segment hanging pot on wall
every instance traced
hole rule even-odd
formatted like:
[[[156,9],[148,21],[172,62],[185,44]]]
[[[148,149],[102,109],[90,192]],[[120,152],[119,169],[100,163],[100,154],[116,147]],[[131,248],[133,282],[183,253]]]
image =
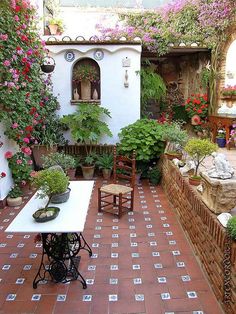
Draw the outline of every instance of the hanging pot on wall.
[[[47,56],[41,61],[43,61],[41,65],[41,70],[45,73],[50,73],[54,71],[55,67],[55,61],[52,57],[48,56]]]

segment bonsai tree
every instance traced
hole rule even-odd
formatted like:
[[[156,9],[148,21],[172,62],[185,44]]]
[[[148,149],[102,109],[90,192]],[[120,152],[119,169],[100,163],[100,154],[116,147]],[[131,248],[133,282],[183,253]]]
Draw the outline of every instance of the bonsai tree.
[[[52,197],[56,194],[62,193],[66,192],[67,189],[69,184],[69,179],[63,171],[58,169],[46,169],[38,172],[36,176],[33,178],[33,182],[36,187],[37,188],[41,190],[38,193],[38,197],[43,198],[47,197],[48,195],[48,201],[45,207],[46,208],[47,208],[49,203],[50,203]]]
[[[84,144],[86,154],[85,163],[90,164],[94,163],[93,152],[93,145],[98,143],[98,142],[102,136],[106,135],[111,137],[112,134],[106,122],[102,121],[104,117],[109,117],[111,118],[109,110],[95,104],[87,103],[82,104],[78,105],[76,112],[72,114],[66,115],[61,118],[61,122],[69,127],[73,139],[77,142]]]
[[[189,140],[184,148],[185,150],[193,160],[195,164],[195,169],[193,178],[194,177],[198,177],[198,172],[200,164],[202,163],[205,158],[206,157],[210,155],[215,151],[217,151],[218,147],[217,145],[213,143],[206,139],[201,139],[195,138]]]
[[[186,130],[182,130],[181,128],[181,124],[178,122],[171,122],[173,123],[168,123],[164,124],[165,132],[164,130],[163,136],[163,140],[167,141],[167,146],[166,144],[165,152],[174,156],[178,156],[181,152],[183,147],[186,143],[188,139],[188,135]]]

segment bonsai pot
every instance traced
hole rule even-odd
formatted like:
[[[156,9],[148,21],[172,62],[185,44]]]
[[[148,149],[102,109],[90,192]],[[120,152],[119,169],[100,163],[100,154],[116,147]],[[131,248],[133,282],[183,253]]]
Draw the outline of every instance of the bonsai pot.
[[[224,148],[226,145],[226,139],[224,138],[216,138],[216,142],[220,148]]]
[[[66,188],[68,189],[63,193],[58,194],[54,194],[51,198],[50,202],[53,203],[57,204],[66,202],[69,198],[71,189],[70,188]]]
[[[201,181],[201,177],[199,176],[192,176],[190,177],[189,178],[189,184],[195,186],[196,186],[200,185]]]
[[[81,166],[84,179],[89,180],[91,180],[92,179],[94,175],[95,165],[90,166],[86,166],[85,165]]]
[[[22,204],[22,200],[23,200],[21,196],[15,198],[7,197],[7,202],[8,206],[12,207],[19,206]]]

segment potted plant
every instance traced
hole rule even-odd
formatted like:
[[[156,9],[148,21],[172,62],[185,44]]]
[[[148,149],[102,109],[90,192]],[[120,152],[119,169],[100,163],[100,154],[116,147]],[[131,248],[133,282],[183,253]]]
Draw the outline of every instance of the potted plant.
[[[112,136],[112,134],[107,124],[103,119],[107,117],[111,117],[108,109],[102,107],[95,104],[88,103],[84,103],[77,106],[76,112],[72,114],[66,115],[61,118],[61,122],[68,126],[71,132],[72,137],[75,141],[83,144],[85,148],[86,157],[82,162],[82,169],[84,178],[89,179],[93,177],[95,165],[95,160],[93,150],[93,145],[98,143],[98,142],[103,135]],[[89,172],[87,176],[87,171]]]
[[[113,155],[111,154],[102,154],[104,155],[99,155],[97,158],[96,165],[101,169],[103,174],[103,178],[106,180],[110,179],[111,174],[113,167]]]
[[[63,152],[57,152],[53,153],[50,153],[50,154],[46,156],[42,156],[43,162],[43,167],[44,169],[47,168],[54,166],[59,165],[70,178],[70,179],[74,179],[75,175],[76,167],[77,166],[75,158],[72,156]]]
[[[26,192],[29,188],[29,184],[31,180],[31,176],[30,175],[33,169],[32,164],[33,163],[29,155],[27,154],[31,153],[31,149],[26,150],[23,147],[23,151],[17,152],[14,155],[12,152],[8,151],[5,153],[5,157],[8,161],[8,165],[11,171],[13,180],[15,184],[21,187],[22,191],[24,190]]]
[[[97,82],[99,79],[99,74],[97,69],[94,65],[88,64],[79,64],[75,69],[73,73],[73,81],[77,83],[80,83],[81,89],[81,99],[87,100],[91,99],[91,90],[92,92],[91,86],[91,82]]]
[[[48,20],[48,27],[51,35],[61,35],[64,29],[64,27],[62,19],[57,17],[53,17]]]
[[[162,173],[161,175],[161,171],[157,165],[153,167],[149,167],[149,169],[147,173],[147,176],[151,184],[156,185],[158,185],[161,179]]]
[[[33,182],[36,188],[40,189],[38,192],[38,197],[43,198],[48,197],[48,201],[46,205],[45,204],[45,208],[47,208],[50,202],[55,203],[62,203],[68,200],[70,192],[70,188],[68,187],[69,183],[69,179],[63,171],[64,170],[54,169],[46,169],[38,172],[37,173],[33,178]]]
[[[164,124],[165,130],[163,134],[163,138],[167,143],[165,150],[165,155],[166,155],[168,159],[172,159],[176,158],[181,159],[182,157],[182,150],[183,146],[187,143],[188,137],[187,131],[181,129],[181,124],[178,122],[173,122],[171,123],[166,123]]]
[[[35,126],[35,129],[33,135],[35,139],[34,144],[32,148],[33,154],[33,158],[37,169],[42,169],[43,165],[43,161],[42,156],[48,155],[57,151],[57,145],[64,145],[66,142],[63,135],[63,126],[58,116],[52,111],[47,117],[48,118],[44,121],[44,125],[39,124]],[[55,99],[50,100],[55,102]]]
[[[184,149],[192,159],[194,161],[195,167],[194,174],[189,179],[190,184],[195,185],[199,185],[201,180],[201,178],[198,174],[200,164],[202,163],[205,158],[206,157],[210,155],[215,151],[217,151],[218,147],[217,145],[213,143],[206,139],[203,139],[193,138],[189,140],[188,141]]]
[[[232,86],[230,85],[228,85],[222,89],[221,92],[222,96],[225,98],[234,98],[235,95],[236,97],[236,85]]]
[[[223,129],[219,129],[217,132],[216,138],[216,142],[220,148],[224,148],[226,145],[226,131]]]
[[[158,159],[163,152],[165,147],[165,143],[163,139],[164,126],[155,120],[147,119],[141,119],[121,129],[121,132],[118,134],[121,142],[117,145],[120,154],[125,155],[131,156],[134,150],[136,154],[137,168],[137,174],[144,170],[148,168],[150,164]]]
[[[7,198],[7,202],[8,206],[12,207],[16,206],[20,206],[22,203],[22,194],[23,194],[19,186],[17,185],[15,185],[10,191],[8,194]]]
[[[142,116],[147,116],[148,113],[147,110],[148,103],[152,100],[159,101],[166,96],[166,86],[164,81],[163,78],[150,67],[149,68],[150,62],[146,62],[146,66],[142,68],[140,72],[136,72],[140,74],[141,80],[141,112]]]

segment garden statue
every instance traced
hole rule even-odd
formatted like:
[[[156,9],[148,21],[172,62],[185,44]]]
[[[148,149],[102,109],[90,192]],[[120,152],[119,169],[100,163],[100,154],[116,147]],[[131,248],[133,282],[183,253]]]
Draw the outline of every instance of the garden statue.
[[[188,176],[188,175],[190,171],[194,171],[196,167],[194,161],[190,160],[187,160],[185,166],[181,168],[180,169],[181,175],[184,176]]]
[[[234,174],[234,170],[227,160],[225,155],[221,153],[212,152],[212,157],[214,158],[213,163],[213,167],[208,170],[207,173],[209,177],[213,178],[224,179],[228,179],[232,178]]]

